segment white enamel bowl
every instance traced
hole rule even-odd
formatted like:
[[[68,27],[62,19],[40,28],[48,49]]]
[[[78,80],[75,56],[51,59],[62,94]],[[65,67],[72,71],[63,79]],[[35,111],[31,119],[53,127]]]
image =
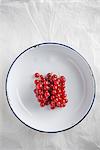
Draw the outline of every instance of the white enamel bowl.
[[[48,132],[50,133],[63,131],[69,129],[73,127],[83,120],[90,110],[94,101],[95,95],[95,83],[93,74],[89,65],[83,57],[77,52],[71,48],[65,45],[56,43],[43,43],[35,46],[31,47],[20,54],[15,60],[12,64],[8,72],[6,80],[6,94],[9,105],[11,109],[17,118],[26,125],[31,128],[39,131]],[[66,86],[66,90],[68,94],[68,98],[69,102],[65,108],[57,108],[53,110],[50,110],[49,106],[47,106],[43,108],[40,107],[33,92],[33,73],[38,72],[45,75],[45,74],[49,72],[53,72],[59,75],[63,75],[66,77],[67,81]]]

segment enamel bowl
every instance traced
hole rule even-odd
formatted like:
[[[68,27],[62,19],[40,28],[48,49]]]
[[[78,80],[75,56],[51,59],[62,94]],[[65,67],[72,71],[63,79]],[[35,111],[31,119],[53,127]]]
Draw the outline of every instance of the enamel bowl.
[[[7,75],[6,82],[6,94],[8,103],[11,109],[17,118],[23,123],[27,126],[33,129],[43,132],[47,132],[52,133],[64,131],[69,129],[73,127],[82,121],[86,116],[90,110],[93,104],[95,96],[95,82],[93,74],[91,69],[88,63],[87,62],[78,52],[71,48],[65,45],[57,43],[43,43],[31,47],[24,51],[15,59],[10,68]],[[46,73],[51,72],[55,73],[59,75],[63,75],[65,76],[67,80],[66,85],[66,89],[68,96],[68,100],[69,100],[66,107],[62,108],[57,108],[53,110],[51,110],[48,106],[41,108],[33,92],[34,87],[33,80],[33,74],[35,73],[38,72],[45,75]]]

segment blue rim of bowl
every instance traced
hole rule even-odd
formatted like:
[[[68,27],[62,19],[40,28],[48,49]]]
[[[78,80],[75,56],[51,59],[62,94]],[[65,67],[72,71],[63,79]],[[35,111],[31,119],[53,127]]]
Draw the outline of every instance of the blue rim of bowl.
[[[6,77],[5,88],[7,101],[9,105],[9,106],[13,113],[23,124],[32,129],[43,133],[56,133],[65,131],[70,129],[76,126],[77,125],[87,116],[91,109],[93,105],[95,99],[96,91],[96,84],[94,76],[92,70],[90,66],[84,57],[78,52],[74,49],[69,46],[68,46],[64,44],[53,42],[43,42],[45,43],[40,43],[32,46],[28,48],[18,55],[15,59],[11,65],[9,69]],[[54,131],[45,131],[39,130],[28,125],[19,118],[14,111],[11,106],[9,101],[7,89],[7,84],[9,73],[13,65],[18,58],[24,53],[32,48],[36,48],[36,47],[41,45],[45,45],[46,44],[51,44],[63,46],[68,48],[74,51],[80,55],[81,57],[82,58],[83,58],[88,65],[90,69],[91,73],[94,83],[94,92],[93,96],[94,94],[92,102],[86,114],[76,123],[70,127],[62,130]]]

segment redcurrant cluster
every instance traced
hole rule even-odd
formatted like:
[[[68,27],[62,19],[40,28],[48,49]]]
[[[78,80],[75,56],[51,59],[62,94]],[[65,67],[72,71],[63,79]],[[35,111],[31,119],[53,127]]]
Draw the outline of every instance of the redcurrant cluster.
[[[34,88],[34,93],[35,93],[37,98],[40,103],[40,106],[43,107],[46,105],[50,105],[50,108],[53,109],[56,107],[65,107],[67,102],[68,102],[67,96],[65,90],[65,84],[66,80],[64,76],[59,76],[59,77],[55,74],[49,73],[45,76],[38,74],[40,73],[35,73],[35,78],[38,78],[34,80],[34,82],[36,86],[35,90]]]

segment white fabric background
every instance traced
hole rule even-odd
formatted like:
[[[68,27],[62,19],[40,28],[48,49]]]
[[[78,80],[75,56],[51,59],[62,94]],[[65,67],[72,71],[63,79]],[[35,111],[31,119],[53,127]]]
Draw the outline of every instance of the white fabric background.
[[[100,150],[100,1],[94,0],[65,0],[56,1],[50,0],[49,1],[43,0],[39,1],[33,0],[1,0],[0,3],[0,150],[74,150]],[[24,125],[14,116],[7,103],[5,93],[5,80],[8,69],[12,62],[20,52],[33,45],[39,43],[49,41],[58,42],[66,44],[72,47],[82,54],[87,60],[91,66],[93,70],[96,79],[97,85],[97,92],[95,101],[93,106],[90,112],[86,118],[78,125],[72,129],[68,131],[62,133],[54,134],[48,134],[40,133],[30,129]]]

